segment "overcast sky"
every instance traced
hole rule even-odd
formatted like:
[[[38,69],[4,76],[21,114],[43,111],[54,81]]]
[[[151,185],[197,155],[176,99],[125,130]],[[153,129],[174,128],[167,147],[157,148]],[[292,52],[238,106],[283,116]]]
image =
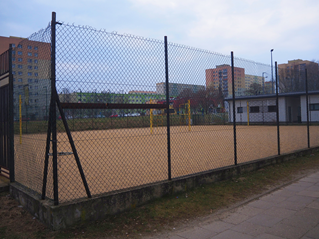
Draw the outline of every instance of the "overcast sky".
[[[319,0],[172,0],[48,0],[0,0],[0,36],[17,36],[26,37],[39,30],[46,27],[51,19],[52,10],[57,13],[57,20],[77,25],[85,25],[111,32],[126,33],[150,38],[161,39],[167,34],[168,41],[228,55],[233,51],[235,56],[262,63],[270,64],[270,49],[274,48],[273,59],[280,64],[292,59],[319,60]]]

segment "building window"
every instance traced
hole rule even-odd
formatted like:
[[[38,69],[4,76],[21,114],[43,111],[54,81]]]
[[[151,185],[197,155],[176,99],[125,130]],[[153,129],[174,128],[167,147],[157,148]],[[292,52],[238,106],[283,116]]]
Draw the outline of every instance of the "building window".
[[[34,63],[38,63],[38,60],[34,60]]]
[[[38,79],[34,79],[34,82],[37,83],[38,83]]]
[[[22,45],[20,44],[18,44],[18,48],[22,48]]]
[[[38,68],[38,66],[34,66],[34,69],[37,70]]]
[[[259,113],[259,106],[252,106],[254,107],[250,107],[250,113]]]
[[[23,68],[23,65],[18,65],[18,68],[21,69]]]
[[[12,47],[15,47],[15,44],[12,44]]]
[[[38,57],[38,53],[34,53],[34,57]]]
[[[32,76],[32,72],[28,72],[28,76]]]
[[[13,49],[12,51],[12,55],[15,55],[15,51]]]
[[[30,65],[28,65],[28,69],[32,70],[32,66]]]
[[[12,68],[15,68],[15,64],[12,64]]]
[[[12,61],[15,61],[15,57],[12,57]]]
[[[32,56],[32,53],[30,52],[28,52],[28,56]]]
[[[27,47],[28,49],[32,49],[32,46],[28,45]]]
[[[32,63],[32,59],[28,59],[27,61],[28,63]]]
[[[32,83],[32,79],[28,79],[28,83]]]
[[[34,73],[34,76],[38,76],[38,73]]]
[[[12,71],[12,74],[15,75],[15,71]]]
[[[276,112],[276,105],[271,105],[273,106],[268,106],[268,112]]]
[[[35,45],[34,50],[38,50],[38,47],[36,46]]]
[[[36,89],[38,89],[38,86],[33,87]]]
[[[22,78],[20,78],[19,77],[18,82],[23,82]]]
[[[243,107],[237,107],[237,113],[243,113]]]
[[[22,58],[18,58],[18,62],[22,62]]]
[[[18,51],[18,55],[22,55],[22,51]]]
[[[18,75],[22,75],[23,74],[20,70],[18,73]]]
[[[317,104],[312,104],[308,105],[310,106],[310,111],[319,111],[319,103],[315,103]]]

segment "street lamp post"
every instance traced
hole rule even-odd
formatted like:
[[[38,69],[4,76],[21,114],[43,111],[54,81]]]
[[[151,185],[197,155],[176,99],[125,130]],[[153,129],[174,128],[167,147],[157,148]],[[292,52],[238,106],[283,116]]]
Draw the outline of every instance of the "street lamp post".
[[[271,51],[271,73],[272,87],[272,93],[274,93],[274,87],[273,72],[273,66],[272,53],[274,49],[271,49],[270,53]]]

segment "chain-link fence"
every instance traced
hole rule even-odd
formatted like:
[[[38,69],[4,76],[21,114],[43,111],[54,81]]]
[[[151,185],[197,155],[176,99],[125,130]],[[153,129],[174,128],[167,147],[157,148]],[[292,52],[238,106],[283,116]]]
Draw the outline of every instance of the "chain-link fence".
[[[307,147],[307,126],[304,117],[306,94],[280,95],[277,105],[275,75],[271,75],[271,66],[237,58],[232,62],[232,57],[212,52],[163,41],[99,30],[87,27],[54,23],[14,47],[13,60],[14,83],[15,155],[16,181],[34,190],[60,202],[66,202],[93,195],[97,195],[197,173],[278,154],[278,134],[280,139],[281,153],[290,152]],[[310,147],[318,146],[317,125],[310,125]],[[319,96],[314,93],[309,97],[310,110],[316,109]],[[315,110],[309,112],[311,122],[318,122]],[[280,132],[278,127],[277,114],[279,110]],[[55,79],[55,90],[51,84]],[[235,109],[232,103],[235,96]],[[56,153],[53,146],[56,141]],[[47,185],[46,192],[42,185]]]
[[[14,119],[14,138],[15,180],[20,183],[38,192],[41,192],[43,181],[43,173],[46,142],[48,123],[48,115],[51,92],[50,79],[51,47],[51,38],[50,25],[48,27],[32,35],[28,38],[23,40],[18,44],[12,44],[12,55],[13,93]],[[50,165],[50,172],[47,195],[48,197],[53,198],[52,170]]]

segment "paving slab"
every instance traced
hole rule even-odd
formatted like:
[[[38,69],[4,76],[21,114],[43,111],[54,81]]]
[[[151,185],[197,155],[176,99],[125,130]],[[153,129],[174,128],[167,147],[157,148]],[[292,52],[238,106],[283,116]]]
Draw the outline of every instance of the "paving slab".
[[[213,239],[253,239],[254,237],[247,234],[245,234],[243,233],[230,230],[227,230],[213,237],[210,238]]]
[[[201,227],[208,230],[213,232],[220,233],[234,226],[232,225],[234,224],[224,222],[222,221],[214,221],[214,222],[209,224],[203,225],[201,225]]]
[[[181,238],[188,239],[196,238],[201,239],[261,239],[319,239],[319,171],[293,183],[266,195],[258,197],[254,200],[218,214],[213,214],[204,221],[199,222],[197,225],[189,228],[178,229],[165,235],[153,237],[156,238],[181,239]]]
[[[265,201],[278,203],[283,201],[287,199],[287,196],[283,196],[270,194],[271,195],[267,195],[259,199]]]
[[[306,190],[301,191],[296,195],[307,196],[317,198],[319,197],[319,191],[311,190],[309,190],[309,188]]]
[[[265,210],[267,209],[264,209],[253,207],[249,205],[246,205],[237,209],[237,213],[243,214],[251,217],[261,213]]]
[[[222,219],[222,221],[236,225],[242,222],[247,220],[248,218],[249,220],[249,216],[242,214],[235,212],[237,213],[233,213],[226,217]]]
[[[306,233],[307,233],[309,229],[308,228],[296,227],[280,223],[279,223],[270,228],[268,228],[267,233],[272,235],[277,236],[288,239],[296,239],[301,237]]]
[[[248,220],[247,221],[252,223],[258,225],[266,227],[271,227],[273,226],[282,220],[284,219],[281,217],[272,216],[263,214],[259,214],[253,217]]]
[[[272,193],[272,195],[275,195],[288,198],[289,197],[297,194],[299,192],[289,190],[285,188],[284,188],[282,189],[281,189]]]
[[[309,208],[319,209],[319,201],[314,201],[306,206],[308,207]]]
[[[217,234],[216,232],[211,231],[204,228],[198,227],[194,228],[192,228],[182,232],[179,232],[175,235],[181,236],[180,237],[188,239],[199,238],[204,239],[208,239]]]
[[[268,234],[264,233],[266,234],[262,234],[256,237],[255,239],[285,239],[285,238],[272,235]]]
[[[307,232],[305,236],[311,238],[319,238],[319,225],[317,225],[317,226]]]
[[[308,204],[312,202],[313,200],[314,202],[314,198],[310,196],[299,195],[296,195],[292,196],[288,198],[287,197],[287,201],[299,203],[303,203]]]
[[[280,218],[288,218],[295,214],[298,211],[289,209],[277,207],[273,207],[269,209],[263,211],[263,215],[264,214]]]
[[[268,228],[263,226],[257,225],[247,221],[242,223],[241,223],[233,227],[232,227],[231,231],[232,230],[239,232],[248,234],[255,237],[265,233],[266,232]]]

